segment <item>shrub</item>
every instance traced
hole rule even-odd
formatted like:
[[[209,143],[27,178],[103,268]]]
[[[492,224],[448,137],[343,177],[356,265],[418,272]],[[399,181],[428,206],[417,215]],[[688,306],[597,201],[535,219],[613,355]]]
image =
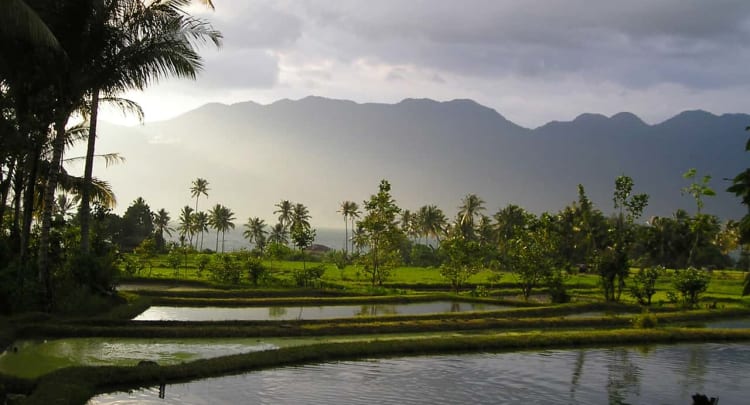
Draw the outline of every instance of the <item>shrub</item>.
[[[308,267],[302,270],[295,271],[293,275],[295,282],[298,287],[306,287],[317,286],[319,283],[321,278],[325,272],[325,266],[323,265],[314,266]]]
[[[647,311],[641,314],[634,317],[631,322],[633,327],[639,329],[647,329],[654,328],[658,326],[658,319],[655,315],[650,313]]]
[[[681,294],[683,303],[687,307],[691,308],[696,306],[700,299],[700,295],[706,291],[710,282],[711,275],[707,272],[692,267],[687,269],[678,271],[675,274],[673,284],[676,290]]]
[[[248,277],[250,281],[254,286],[258,286],[259,281],[263,279],[267,272],[267,269],[260,260],[254,257],[247,257],[245,260],[244,266],[248,271]]]
[[[196,260],[197,272],[198,277],[201,277],[203,272],[207,267],[210,261],[210,256],[206,254],[202,254],[198,256],[197,256]]]
[[[232,254],[219,254],[213,256],[207,268],[211,274],[211,278],[216,281],[225,284],[239,284],[241,276],[241,269],[238,262]]]
[[[559,270],[555,270],[547,279],[547,284],[551,300],[554,303],[566,303],[570,301],[570,296],[567,292],[567,287],[565,286],[565,282],[567,278],[567,274],[564,272]]]
[[[629,290],[629,294],[638,301],[640,305],[650,306],[652,297],[656,291],[656,282],[659,276],[665,269],[661,266],[657,266],[640,270],[633,278]]]

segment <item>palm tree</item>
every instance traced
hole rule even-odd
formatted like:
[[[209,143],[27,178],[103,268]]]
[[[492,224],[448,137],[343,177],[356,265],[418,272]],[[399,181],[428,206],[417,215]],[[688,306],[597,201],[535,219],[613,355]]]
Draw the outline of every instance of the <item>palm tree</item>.
[[[210,217],[209,221],[211,225],[217,232],[216,251],[218,251],[218,235],[220,231],[222,234],[222,253],[224,253],[225,232],[230,229],[234,229],[235,225],[232,221],[235,221],[234,213],[228,208],[217,203],[209,213]]]
[[[418,212],[417,217],[419,222],[417,227],[420,233],[426,237],[433,237],[439,244],[441,241],[441,237],[445,234],[447,225],[447,218],[441,209],[434,205],[427,205],[420,208]]]
[[[357,220],[360,216],[360,212],[358,204],[350,201],[348,208],[348,216],[350,220],[350,229],[352,229],[352,234],[354,234],[355,226],[354,228],[355,222],[354,224],[356,218]],[[354,249],[354,242],[352,237],[352,252]]]
[[[171,219],[167,211],[162,208],[154,214],[153,223],[157,235],[159,235],[159,238],[157,238],[157,248],[160,249],[164,247],[164,233],[171,237],[174,229],[169,226],[170,219]]]
[[[298,203],[293,206],[291,218],[291,224],[292,228],[299,227],[306,229],[310,229],[310,225],[309,220],[311,219],[308,208],[304,204]]]
[[[255,243],[262,254],[266,238],[267,231],[265,229],[266,226],[265,221],[257,217],[250,217],[245,225],[244,224],[245,230],[242,235],[251,243]]]
[[[286,227],[282,223],[278,223],[272,227],[268,239],[268,241],[272,243],[283,244],[288,244],[288,235]]]
[[[457,223],[464,238],[473,240],[475,236],[475,218],[480,215],[480,211],[485,210],[484,203],[486,202],[474,193],[466,195],[462,200],[462,204],[459,208]]]
[[[200,246],[199,251],[203,250],[204,233],[209,231],[209,216],[205,211],[200,211],[193,214],[193,233],[200,235]],[[197,250],[199,245],[198,241],[198,237],[196,237],[195,244]]]
[[[278,220],[280,224],[286,228],[290,225],[292,217],[293,204],[288,200],[282,200],[278,204],[274,205],[279,209],[273,212],[275,214],[279,214]]]
[[[192,239],[194,228],[194,211],[192,207],[185,205],[180,212],[178,230],[180,235],[188,239],[190,245],[192,245]]]
[[[196,212],[198,209],[198,200],[201,194],[207,197],[208,196],[207,192],[209,191],[208,185],[208,181],[202,178],[198,178],[193,181],[190,190],[192,198],[193,196],[196,200],[195,207]]]
[[[208,40],[219,46],[221,35],[203,20],[191,17],[180,8],[189,3],[184,0],[170,0],[146,3],[141,0],[101,0],[103,13],[93,13],[90,35],[98,40],[82,42],[91,45],[83,50],[87,59],[82,70],[81,91],[90,94],[89,132],[84,177],[84,183],[89,184],[92,175],[100,97],[104,96],[104,101],[112,99],[114,95],[133,89],[141,90],[160,78],[174,76],[194,79],[198,71],[202,68],[200,56],[196,52],[196,43]],[[85,254],[89,249],[89,208],[88,192],[85,187],[81,205],[81,249]],[[136,104],[126,100],[118,100],[117,104],[137,113],[142,118],[142,112]]]
[[[356,203],[349,201],[343,201],[340,206],[340,208],[337,212],[341,213],[343,215],[345,224],[345,255],[348,255],[348,245],[349,241],[348,232],[348,221],[350,217],[352,217],[353,213],[356,211],[357,207]]]

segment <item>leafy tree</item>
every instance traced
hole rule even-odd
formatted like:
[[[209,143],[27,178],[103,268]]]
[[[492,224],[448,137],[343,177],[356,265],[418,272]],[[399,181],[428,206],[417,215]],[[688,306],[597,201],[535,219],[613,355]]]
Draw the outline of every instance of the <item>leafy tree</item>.
[[[557,266],[555,254],[557,247],[549,216],[544,215],[539,219],[534,221],[530,229],[519,231],[511,242],[511,248],[507,251],[506,266],[515,273],[520,282],[524,299],[528,300],[534,288],[553,275],[553,272]]]
[[[711,176],[705,175],[700,182],[696,181],[697,171],[694,167],[685,172],[682,177],[692,182],[681,190],[683,194],[689,194],[695,199],[697,210],[694,219],[691,223],[691,231],[694,237],[688,258],[688,266],[693,266],[695,254],[702,235],[705,231],[709,220],[701,212],[704,205],[703,198],[717,195],[709,185]]]
[[[182,254],[179,249],[181,248],[173,247],[168,254],[166,258],[167,265],[173,269],[176,277],[179,273],[179,268],[182,263]]]
[[[634,183],[631,177],[621,175],[616,178],[613,200],[615,210],[618,210],[614,220],[614,225],[611,231],[613,242],[600,256],[598,262],[598,268],[606,301],[617,301],[625,286],[625,279],[629,273],[628,252],[633,241],[633,222],[640,217],[648,202],[649,196],[645,194],[632,194]]]
[[[486,253],[484,248],[479,242],[467,240],[461,237],[453,237],[444,241],[439,248],[443,261],[440,270],[441,275],[449,281],[454,292],[458,293],[461,286],[473,275],[480,271],[482,266],[482,260]]]
[[[294,244],[300,251],[302,255],[303,261],[303,269],[307,268],[306,267],[306,257],[303,251],[311,246],[315,238],[316,234],[315,230],[310,228],[309,223],[306,227],[303,223],[298,222],[293,225],[291,231],[291,237]]]
[[[153,215],[149,207],[143,198],[138,197],[126,210],[123,216],[122,221],[121,246],[123,250],[130,251],[140,244],[143,240],[151,236],[154,230],[152,219]]]
[[[213,255],[207,267],[211,275],[212,279],[220,283],[234,285],[239,284],[241,277],[241,265],[235,256],[231,254],[222,254]]]
[[[291,222],[291,228],[297,227],[306,228],[310,228],[310,216],[308,208],[304,204],[296,203],[293,207],[292,211]]]
[[[501,263],[507,263],[510,259],[511,254],[513,249],[517,247],[517,240],[520,235],[528,230],[529,226],[536,219],[533,214],[528,213],[522,208],[514,204],[510,204],[493,215],[495,221],[495,233],[498,241],[497,246],[498,255]]]
[[[750,243],[750,169],[749,167],[735,176],[732,180],[732,185],[726,190],[729,192],[734,194],[741,199],[742,204],[748,208],[748,214],[745,215],[740,222],[739,228],[740,232],[740,242],[744,244]],[[750,138],[749,138],[745,146],[746,151],[750,152]],[[745,129],[750,131],[750,126]]]
[[[391,195],[391,185],[387,180],[381,180],[378,193],[371,196],[369,200],[364,202],[365,215],[362,220],[358,222],[358,229],[362,229],[358,241],[370,249],[361,257],[364,265],[364,270],[369,276],[372,285],[381,284],[388,276],[391,269],[400,263],[400,253],[399,248],[404,237],[402,232],[398,225],[397,219],[400,209],[396,204]]]
[[[700,299],[700,295],[706,291],[709,285],[711,277],[709,273],[692,267],[687,269],[676,271],[673,280],[673,284],[675,288],[681,295],[686,306],[691,308],[696,306]]]
[[[656,292],[656,282],[660,274],[664,272],[665,268],[659,266],[641,269],[633,278],[629,289],[630,291],[630,295],[637,300],[640,305],[650,306],[652,297]]]

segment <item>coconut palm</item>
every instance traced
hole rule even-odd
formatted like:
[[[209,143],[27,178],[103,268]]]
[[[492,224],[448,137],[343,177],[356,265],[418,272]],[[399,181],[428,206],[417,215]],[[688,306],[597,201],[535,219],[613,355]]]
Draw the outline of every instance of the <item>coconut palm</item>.
[[[356,203],[349,201],[343,201],[340,205],[340,209],[337,211],[343,215],[345,224],[345,255],[348,255],[348,246],[349,242],[348,231],[349,227],[348,226],[348,221],[352,216],[355,211],[356,211],[357,207]]]
[[[447,223],[447,218],[441,209],[434,205],[427,205],[422,207],[421,207],[416,216],[418,221],[417,227],[420,234],[424,235],[426,238],[431,237],[435,239],[439,244],[443,235],[446,233]]]
[[[192,197],[196,199],[195,208],[196,212],[198,209],[198,200],[201,194],[207,197],[209,189],[208,186],[208,181],[202,178],[198,178],[193,181],[190,190]]]
[[[286,228],[290,225],[292,217],[293,205],[289,200],[281,200],[278,204],[274,205],[279,209],[272,213],[280,215],[278,217],[279,223]]]
[[[485,210],[484,204],[485,202],[478,196],[472,193],[465,196],[463,199],[458,211],[457,224],[464,238],[472,240],[475,238],[475,227],[476,219],[481,213],[481,211]]]
[[[185,205],[180,212],[178,229],[180,235],[188,240],[189,244],[192,245],[193,232],[195,228],[193,224],[194,224],[194,211],[192,207]]]
[[[200,211],[193,214],[193,233],[197,234],[195,242],[196,248],[200,251],[204,250],[203,249],[204,232],[205,233],[209,231],[209,216],[205,211]],[[200,237],[200,248],[198,240]]]
[[[86,160],[84,171],[84,181],[88,184],[92,176],[99,103],[111,99],[117,94],[133,89],[141,90],[160,78],[173,76],[193,79],[202,66],[200,57],[196,51],[196,44],[208,40],[219,46],[221,35],[203,20],[189,16],[181,9],[189,3],[184,0],[170,0],[154,2],[144,2],[140,0],[99,0],[102,7],[99,12],[94,12],[91,17],[90,34],[97,41],[85,41],[83,54],[86,59],[82,73],[79,90],[90,95],[89,114],[89,131]],[[89,252],[89,210],[88,191],[84,189],[81,205],[82,252]],[[117,104],[142,116],[141,108],[128,100],[118,100]]]
[[[250,217],[245,225],[244,224],[245,230],[242,235],[251,243],[254,243],[262,253],[266,239],[267,232],[265,229],[266,226],[265,221],[257,217]]]
[[[350,229],[352,230],[352,234],[354,234],[355,226],[355,219],[358,219],[360,216],[360,212],[358,204],[355,202],[350,201],[348,207],[347,206],[348,212],[348,216],[350,220]],[[352,239],[347,238],[348,240],[352,240],[352,252],[354,249],[354,243]]]
[[[164,233],[171,237],[174,229],[169,226],[170,218],[169,214],[166,210],[162,208],[154,214],[153,223],[156,233],[159,237],[157,239],[157,248],[161,249],[164,245],[165,238],[164,237]]]
[[[234,213],[228,208],[220,204],[216,204],[209,212],[209,221],[211,225],[217,231],[216,250],[218,252],[218,236],[220,231],[222,234],[222,253],[224,252],[225,236],[225,232],[230,229],[234,229],[235,225],[232,221],[235,221]]]
[[[272,243],[283,244],[288,244],[288,232],[286,227],[282,223],[278,223],[272,227],[270,233],[268,237],[268,241]]]
[[[308,208],[304,204],[298,203],[293,206],[291,218],[291,227],[293,228],[297,227],[307,229],[311,226],[309,221],[311,217]]]

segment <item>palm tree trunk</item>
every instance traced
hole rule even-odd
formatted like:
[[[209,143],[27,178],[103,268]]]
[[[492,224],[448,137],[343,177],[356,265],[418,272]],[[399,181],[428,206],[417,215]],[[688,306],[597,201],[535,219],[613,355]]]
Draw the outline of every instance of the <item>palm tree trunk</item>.
[[[222,253],[224,253],[225,243],[225,232],[226,231],[222,230]]]
[[[348,223],[347,218],[348,217],[344,216],[345,222],[345,257],[348,257]]]
[[[23,217],[21,227],[19,252],[20,262],[25,263],[29,245],[34,206],[35,190],[39,168],[39,162],[41,158],[42,145],[37,145],[34,151],[26,157],[27,175],[23,199]]]
[[[217,228],[216,238],[216,242],[215,253],[218,253],[218,249],[219,231]]]
[[[16,159],[11,159],[8,168],[8,173],[6,179],[2,180],[2,173],[0,170],[0,219],[4,218],[7,200],[10,190],[15,169]]]
[[[91,113],[89,125],[89,131],[85,161],[84,178],[79,212],[81,237],[80,246],[81,252],[85,255],[90,252],[90,201],[93,167],[93,163],[95,151],[99,98],[99,89],[93,89],[91,99]]]
[[[58,184],[58,180],[63,154],[65,135],[65,128],[68,118],[68,114],[63,114],[59,113],[55,123],[55,136],[52,146],[52,158],[44,194],[44,204],[42,214],[42,218],[39,241],[38,262],[38,275],[40,283],[43,284],[46,303],[48,307],[51,303],[52,289],[50,277],[49,258],[50,235],[55,192]]]

